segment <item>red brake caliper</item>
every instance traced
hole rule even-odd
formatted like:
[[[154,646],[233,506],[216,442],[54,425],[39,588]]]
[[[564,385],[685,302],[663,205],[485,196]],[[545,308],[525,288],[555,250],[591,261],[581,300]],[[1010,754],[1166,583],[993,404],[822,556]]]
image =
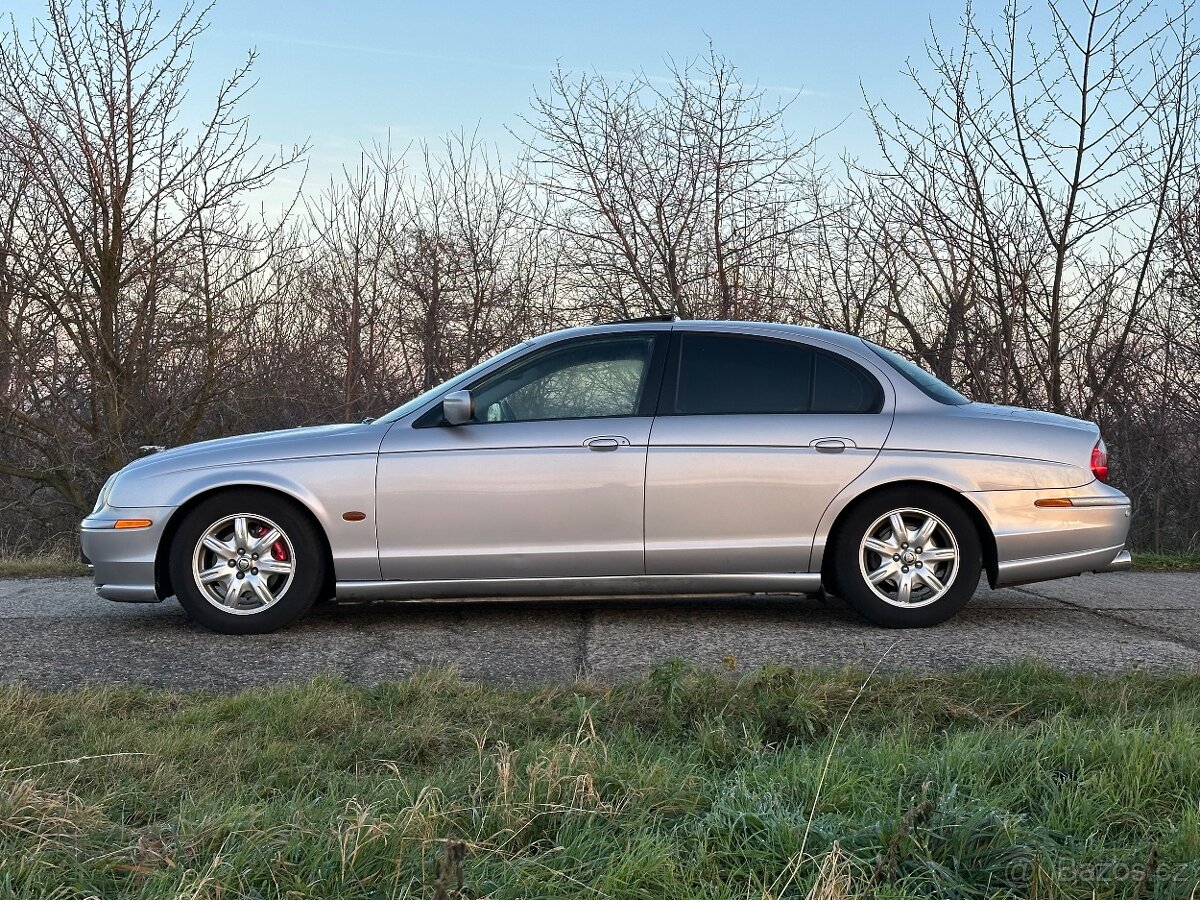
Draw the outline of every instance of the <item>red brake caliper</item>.
[[[271,546],[271,554],[273,558],[278,561],[284,561],[288,559],[286,545],[281,537]],[[266,527],[256,523],[249,528],[252,537],[260,537],[266,533]]]

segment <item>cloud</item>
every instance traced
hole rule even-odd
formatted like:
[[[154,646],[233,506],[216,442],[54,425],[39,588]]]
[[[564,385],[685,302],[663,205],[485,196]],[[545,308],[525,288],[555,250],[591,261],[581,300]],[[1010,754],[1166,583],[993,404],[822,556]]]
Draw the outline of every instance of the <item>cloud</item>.
[[[434,53],[397,48],[348,43],[260,32],[241,31],[230,34],[250,40],[346,52],[401,58],[408,58],[464,65],[479,66],[543,74],[549,73],[554,67],[554,63],[539,65],[510,62],[490,58]],[[650,82],[665,84],[673,83],[676,78],[667,74],[652,75],[620,70],[590,69],[598,75],[627,80],[641,77]],[[835,95],[798,86],[782,84],[757,84],[763,91],[800,97],[831,97]],[[570,70],[579,68],[564,65],[564,69]]]
[[[539,72],[546,72],[549,67],[514,63],[485,58],[432,53],[398,48],[353,44],[259,32],[230,32],[232,36],[258,41],[357,53],[393,57],[410,58],[452,63],[462,65],[477,65],[522,71]]]

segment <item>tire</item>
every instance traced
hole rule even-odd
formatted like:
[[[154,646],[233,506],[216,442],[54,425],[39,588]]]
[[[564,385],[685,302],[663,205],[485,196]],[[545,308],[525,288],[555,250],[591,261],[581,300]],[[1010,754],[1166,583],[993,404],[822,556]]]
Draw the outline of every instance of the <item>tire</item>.
[[[308,514],[295,503],[270,492],[250,488],[221,493],[199,503],[181,522],[170,547],[169,570],[178,601],[192,618],[212,630],[227,634],[259,634],[275,631],[301,618],[322,594],[328,571],[326,543]]]
[[[834,573],[840,595],[858,612],[876,625],[891,628],[914,628],[938,625],[953,616],[969,601],[978,584],[982,565],[980,536],[969,515],[952,499],[928,489],[894,489],[875,494],[853,510],[840,529],[834,551]],[[872,584],[869,574],[877,574],[877,584]],[[895,541],[896,534],[902,527],[904,534]]]

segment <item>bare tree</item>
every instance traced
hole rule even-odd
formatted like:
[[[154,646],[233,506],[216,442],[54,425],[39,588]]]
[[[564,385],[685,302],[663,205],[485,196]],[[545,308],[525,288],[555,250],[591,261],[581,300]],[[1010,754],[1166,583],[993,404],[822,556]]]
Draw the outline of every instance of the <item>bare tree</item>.
[[[13,217],[16,246],[9,257],[25,292],[54,331],[56,353],[25,360],[18,388],[3,395],[9,437],[20,452],[0,462],[0,472],[54,486],[77,509],[86,508],[99,474],[124,464],[140,443],[187,440],[203,419],[205,407],[236,370],[240,322],[254,311],[231,309],[227,301],[234,287],[264,265],[265,231],[248,216],[244,198],[297,158],[299,151],[263,158],[237,106],[248,87],[252,55],[220,88],[209,116],[190,129],[180,123],[194,46],[204,30],[206,9],[188,7],[168,21],[148,2],[48,0],[46,20],[25,37],[13,26],[0,45],[0,140],[7,165],[22,179],[23,191]]]
[[[307,264],[309,298],[324,311],[333,339],[324,358],[341,361],[343,372],[340,406],[348,417],[357,418],[376,412],[393,399],[401,373],[395,367],[394,341],[399,322],[400,289],[394,278],[395,254],[401,239],[403,173],[400,159],[393,155],[389,144],[364,152],[356,169],[343,171],[341,180],[333,180],[319,200],[308,207],[314,245]]]
[[[1139,505],[1133,541],[1157,548],[1195,546],[1200,537],[1200,243],[1200,126],[1192,0],[1167,6],[1148,0],[1008,0],[993,25],[967,6],[958,34],[932,34],[925,65],[908,73],[925,112],[914,119],[867,98],[881,157],[818,171],[811,141],[792,137],[788,104],[774,104],[713,49],[660,78],[642,74],[624,80],[556,71],[526,121],[526,160],[508,166],[466,132],[399,151],[375,145],[309,200],[270,219],[250,208],[252,198],[301,153],[263,154],[239,111],[253,56],[221,86],[206,117],[182,127],[192,53],[204,31],[207,8],[163,16],[151,0],[49,0],[44,24],[0,37],[0,542],[54,533],[89,504],[98,480],[149,443],[175,444],[206,436],[375,415],[525,337],[556,327],[652,313],[808,322],[858,333],[901,349],[977,400],[1046,408],[1098,420],[1113,452],[1115,477]]]
[[[895,298],[892,314],[925,360],[945,376],[956,363],[965,373],[978,371],[978,360],[961,356],[979,349],[991,322],[1003,350],[1001,383],[1016,386],[1015,400],[1088,415],[1127,359],[1130,338],[1154,288],[1153,262],[1162,233],[1164,201],[1186,139],[1188,108],[1182,101],[1194,77],[1195,42],[1186,34],[1190,5],[1155,21],[1149,5],[1129,0],[1103,5],[1090,0],[1076,12],[1054,1],[1037,12],[1011,1],[1004,9],[1000,33],[989,32],[967,9],[961,42],[952,49],[935,36],[928,46],[934,79],[928,83],[915,68],[909,74],[929,106],[928,121],[914,125],[878,103],[869,106],[887,165],[871,172],[888,198],[878,226],[899,238],[897,248],[920,287]],[[969,342],[963,330],[980,332]]]
[[[404,337],[403,350],[413,384],[423,390],[499,351],[516,339],[537,333],[552,316],[553,302],[546,297],[544,276],[540,269],[541,240],[534,203],[521,170],[504,171],[475,139],[462,134],[444,140],[438,149],[423,144],[413,178],[404,196],[400,241],[394,258],[395,276],[403,291],[400,327]]]
[[[553,226],[562,232],[572,290],[580,292],[593,315],[624,316],[647,312],[723,318],[768,315],[778,298],[778,261],[789,254],[788,244],[810,217],[800,202],[811,142],[797,143],[781,126],[786,106],[766,107],[761,90],[742,83],[733,65],[711,52],[699,62],[672,66],[668,89],[642,74],[628,82],[612,83],[600,75],[570,76],[560,68],[554,74],[549,95],[535,97],[533,116],[527,121],[535,136],[526,146],[552,204]]]

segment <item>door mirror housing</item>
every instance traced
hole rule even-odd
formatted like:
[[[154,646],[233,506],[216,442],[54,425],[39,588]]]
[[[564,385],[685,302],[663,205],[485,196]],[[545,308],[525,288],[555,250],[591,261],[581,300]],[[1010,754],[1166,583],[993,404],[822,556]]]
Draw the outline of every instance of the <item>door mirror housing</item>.
[[[446,394],[442,401],[442,410],[444,419],[447,424],[454,426],[468,423],[472,421],[474,410],[474,402],[470,390],[457,390]]]

